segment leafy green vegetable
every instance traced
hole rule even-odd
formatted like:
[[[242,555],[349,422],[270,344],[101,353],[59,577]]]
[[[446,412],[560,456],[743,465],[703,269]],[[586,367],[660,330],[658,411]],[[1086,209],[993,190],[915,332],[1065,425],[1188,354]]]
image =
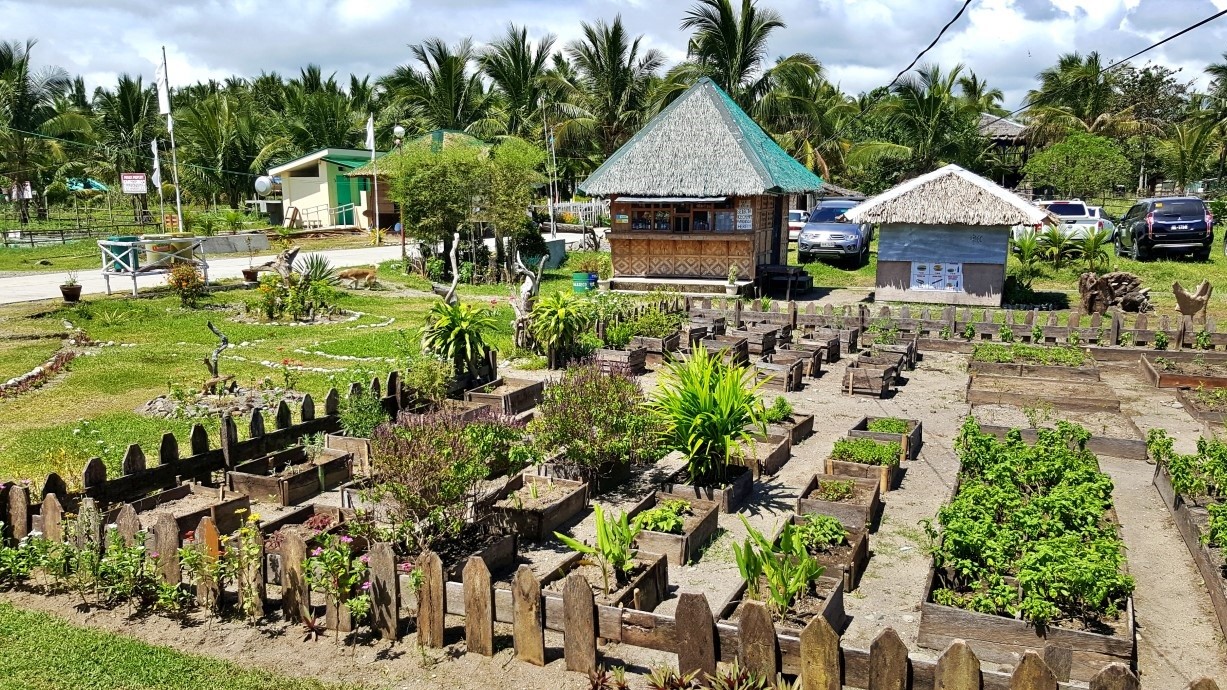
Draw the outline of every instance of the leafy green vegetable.
[[[796,530],[802,542],[809,553],[828,551],[831,547],[841,545],[847,541],[847,530],[839,520],[833,517],[817,514],[811,514],[806,516],[805,522],[796,526]]]
[[[831,458],[838,461],[872,465],[895,466],[899,464],[902,447],[899,442],[882,442],[867,438],[845,438],[836,440]]]
[[[682,534],[685,516],[694,514],[690,503],[681,499],[673,500],[667,500],[653,508],[645,511],[635,517],[634,524],[638,529],[649,531],[676,534]]]
[[[786,523],[776,544],[772,544],[764,535],[751,527],[743,515],[738,514],[749,535],[743,545],[733,544],[734,554],[741,575],[747,584],[747,593],[751,598],[760,599],[765,595],[767,605],[777,617],[782,618],[799,595],[807,591],[824,570],[807,552],[799,531],[790,523]],[[765,580],[767,592],[760,591],[760,580]]]
[[[634,567],[633,559],[636,553],[630,546],[640,530],[637,524],[631,524],[625,512],[620,513],[616,518],[611,515],[607,518],[600,505],[594,505],[594,510],[596,525],[596,547],[591,546],[559,532],[554,533],[557,538],[576,552],[594,557],[602,571],[605,595],[612,593],[610,574],[614,575],[616,582],[621,582],[626,574]]]
[[[819,499],[827,501],[838,502],[848,500],[853,497],[855,490],[855,482],[851,479],[847,480],[820,480],[814,493]]]
[[[1076,347],[1068,346],[1041,346],[1018,343],[1003,344],[993,343],[978,343],[973,348],[972,361],[992,363],[1022,363],[1046,366],[1065,366],[1074,367],[1081,366],[1087,362],[1089,357],[1086,352]]]
[[[794,408],[784,396],[777,396],[773,401],[771,406],[766,409],[765,414],[765,422],[772,424],[780,423],[792,415]]]
[[[903,419],[891,417],[885,418],[874,418],[870,419],[867,425],[868,431],[876,433],[905,434],[908,433],[908,422]]]

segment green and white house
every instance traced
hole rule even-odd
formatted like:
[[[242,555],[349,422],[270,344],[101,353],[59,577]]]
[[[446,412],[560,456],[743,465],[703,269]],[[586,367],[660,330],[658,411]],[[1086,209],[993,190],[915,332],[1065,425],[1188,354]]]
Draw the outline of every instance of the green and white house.
[[[324,148],[269,169],[268,175],[280,179],[285,219],[291,227],[331,227],[335,226],[369,228],[372,223],[365,213],[371,206],[370,196],[372,184],[370,178],[348,176],[349,172],[370,163],[371,153],[365,150],[338,148]],[[387,154],[377,151],[376,158]],[[379,210],[385,211],[386,200]]]

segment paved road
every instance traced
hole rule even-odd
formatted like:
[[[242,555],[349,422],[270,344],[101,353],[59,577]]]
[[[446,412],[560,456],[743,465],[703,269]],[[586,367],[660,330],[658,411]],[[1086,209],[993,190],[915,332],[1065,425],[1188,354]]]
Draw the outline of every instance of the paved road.
[[[67,279],[67,272],[35,273],[0,278],[0,304],[60,298],[59,286]],[[401,249],[399,245],[366,248],[327,250],[309,253],[323,254],[336,267],[361,266],[401,258]],[[247,257],[209,259],[209,280],[241,277],[241,271],[249,265]],[[83,287],[83,295],[106,293],[106,281],[99,270],[78,272],[78,281]],[[137,287],[151,287],[165,284],[167,274],[152,274],[137,276]],[[111,276],[111,291],[121,294],[132,290],[132,281],[131,277]],[[253,264],[258,265],[274,259],[276,254],[255,257]]]

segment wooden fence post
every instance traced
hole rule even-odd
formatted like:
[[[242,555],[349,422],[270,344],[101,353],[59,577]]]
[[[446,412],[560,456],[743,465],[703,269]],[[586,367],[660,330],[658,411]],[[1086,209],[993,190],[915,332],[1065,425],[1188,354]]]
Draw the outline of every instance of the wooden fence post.
[[[82,472],[82,485],[87,494],[91,488],[99,487],[107,482],[107,474],[106,467],[101,458],[95,457],[89,459]]]
[[[173,433],[167,432],[163,434],[159,447],[158,457],[160,465],[169,465],[179,461],[180,457],[178,442]]]
[[[339,395],[336,388],[330,388],[324,399],[324,412],[325,416],[336,416],[339,412]]]
[[[25,486],[13,484],[8,487],[8,505],[6,513],[0,513],[0,517],[5,518],[11,539],[18,542],[29,534],[29,490]]]
[[[63,542],[64,538],[62,521],[63,517],[63,509],[55,493],[48,493],[43,497],[41,509],[42,525],[42,530],[44,538],[53,543]]]
[[[1033,651],[1027,651],[1012,674],[1010,686],[1011,690],[1058,690],[1057,680],[1040,656]]]
[[[173,515],[163,512],[156,512],[153,528],[153,539],[152,548],[146,548],[152,556],[157,553],[158,559],[158,568],[163,581],[169,584],[178,584],[181,580],[181,572],[177,554],[179,546],[179,534],[177,522]]]
[[[301,406],[300,412],[301,422],[307,422],[315,420],[315,404],[312,397],[309,393],[304,395]]]
[[[147,462],[145,454],[138,444],[132,444],[128,446],[121,463],[121,471],[122,475],[131,475],[146,469]]]
[[[202,556],[211,564],[215,564],[221,556],[221,538],[211,516],[203,516],[200,521],[194,533],[193,541],[202,552]],[[201,578],[197,583],[196,592],[196,600],[200,605],[216,607],[220,604],[221,595],[219,583],[216,579],[209,580]]]
[[[244,610],[250,609],[257,612],[259,617],[262,617],[266,607],[266,577],[264,540],[262,535],[257,531],[254,536],[257,546],[257,555],[248,565],[247,571],[242,575],[250,583],[251,587],[239,587],[240,608]]]
[[[678,644],[678,670],[684,675],[693,672],[698,673],[698,679],[715,676],[718,656],[716,645],[715,624],[709,604],[704,594],[681,593],[675,613],[676,627],[680,634]]]
[[[274,422],[274,427],[278,430],[285,429],[292,425],[292,414],[287,402],[283,398],[277,406]]]
[[[207,432],[202,424],[194,424],[189,437],[190,449],[191,455],[199,455],[208,452],[210,449]]]
[[[493,656],[493,592],[490,580],[490,574],[484,560],[479,556],[471,556],[463,569],[462,577],[465,617],[466,647],[468,651],[486,656]]]
[[[566,670],[588,674],[596,670],[596,644],[595,603],[592,590],[586,579],[579,572],[572,572],[566,578],[563,591],[564,611],[564,654]]]
[[[443,648],[444,642],[445,585],[442,563],[438,555],[429,551],[424,553],[418,564],[424,576],[418,594],[417,632],[419,645],[429,648]]]
[[[89,548],[99,553],[105,550],[105,544],[103,540],[105,525],[104,519],[93,498],[87,497],[81,500],[77,515],[75,541],[79,548]]]
[[[122,505],[117,513],[115,522],[117,532],[124,542],[125,546],[130,547],[134,546],[136,542],[136,535],[140,532],[141,528],[138,515],[134,507],[129,502]]]
[[[800,636],[801,678],[803,690],[840,690],[842,686],[841,660],[838,635],[826,619],[819,615],[813,617],[809,624],[804,628]]]
[[[738,620],[738,629],[740,644],[738,652],[738,661],[743,668],[765,678],[774,678],[779,671],[778,650],[778,642],[770,613],[762,603],[748,600],[742,604]]]
[[[265,426],[262,409],[257,407],[253,409],[249,421],[249,435],[251,439],[262,437],[266,434]]]
[[[871,644],[869,659],[869,675],[868,690],[907,690],[909,683],[909,661],[907,648],[893,628],[887,628],[878,634]]]
[[[1045,644],[1042,653],[1042,658],[1058,682],[1069,682],[1072,671],[1072,648],[1051,644]]]
[[[539,582],[528,565],[521,565],[515,574],[512,584],[513,610],[513,640],[516,659],[541,667],[545,665],[544,644],[544,626],[541,587]]]
[[[369,564],[372,604],[371,608],[372,626],[384,640],[396,641],[399,636],[399,579],[397,571],[397,561],[391,545],[385,541],[373,545],[370,551]]]
[[[937,660],[934,675],[934,690],[981,690],[981,670],[979,660],[966,642],[960,639],[955,639]]]
[[[1126,665],[1119,663],[1113,663],[1105,667],[1090,680],[1090,690],[1140,690],[1140,683],[1138,679]]]
[[[306,580],[304,564],[307,556],[306,543],[301,534],[295,531],[288,531],[281,550],[281,560],[280,564],[282,592],[281,604],[284,615],[290,622],[305,622],[312,617],[309,598],[309,590]]]
[[[224,460],[224,466],[228,469],[232,469],[238,460],[234,456],[235,447],[238,442],[237,426],[231,414],[226,414],[221,418],[220,429],[220,436],[221,448]]]

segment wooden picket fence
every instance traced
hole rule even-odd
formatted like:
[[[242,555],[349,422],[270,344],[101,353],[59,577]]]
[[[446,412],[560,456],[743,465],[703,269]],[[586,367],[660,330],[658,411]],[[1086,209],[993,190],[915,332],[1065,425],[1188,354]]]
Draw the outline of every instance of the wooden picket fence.
[[[1057,311],[1003,310],[944,307],[923,308],[880,306],[875,309],[868,304],[846,305],[837,310],[832,304],[820,308],[811,303],[801,310],[795,302],[771,301],[765,309],[761,299],[745,305],[740,301],[706,297],[689,297],[685,302],[691,318],[725,317],[730,328],[762,324],[786,325],[803,333],[817,329],[880,328],[897,330],[901,335],[956,341],[965,340],[970,327],[975,342],[1004,342],[1003,333],[1008,330],[1012,342],[1032,342],[1035,338],[1035,327],[1039,326],[1043,343],[1071,343],[1116,347],[1154,348],[1157,333],[1166,334],[1170,349],[1196,348],[1202,338],[1201,349],[1227,351],[1227,332],[1218,332],[1215,318],[1209,318],[1204,325],[1195,325],[1190,317],[1177,318],[1144,314],[1126,314],[1114,309],[1103,315],[1072,311],[1064,325],[1059,324]]]

